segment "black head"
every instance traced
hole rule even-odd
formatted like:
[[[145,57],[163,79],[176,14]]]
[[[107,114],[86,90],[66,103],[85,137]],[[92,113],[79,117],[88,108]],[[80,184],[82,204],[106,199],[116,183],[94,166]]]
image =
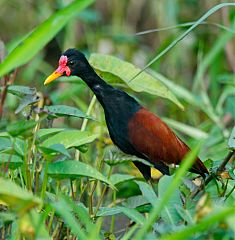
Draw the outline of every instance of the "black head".
[[[59,65],[55,72],[54,72],[46,79],[44,83],[45,85],[51,82],[61,76],[82,76],[86,73],[90,71],[92,69],[83,53],[75,49],[67,49],[61,56],[59,60]]]

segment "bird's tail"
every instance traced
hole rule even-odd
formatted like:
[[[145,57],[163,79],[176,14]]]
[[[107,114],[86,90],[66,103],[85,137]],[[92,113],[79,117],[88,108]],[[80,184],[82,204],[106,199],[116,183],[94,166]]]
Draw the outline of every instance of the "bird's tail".
[[[204,179],[206,176],[205,174],[209,174],[209,173],[207,169],[203,163],[198,157],[190,170],[190,172],[196,173],[201,175]]]

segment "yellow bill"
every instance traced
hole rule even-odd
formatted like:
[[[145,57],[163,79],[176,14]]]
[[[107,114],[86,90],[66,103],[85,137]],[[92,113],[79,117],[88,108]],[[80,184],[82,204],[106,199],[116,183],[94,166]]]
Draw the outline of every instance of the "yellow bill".
[[[47,78],[44,82],[44,85],[46,85],[53,81],[59,77],[62,76],[62,73],[56,72],[57,71],[54,72],[49,76]]]

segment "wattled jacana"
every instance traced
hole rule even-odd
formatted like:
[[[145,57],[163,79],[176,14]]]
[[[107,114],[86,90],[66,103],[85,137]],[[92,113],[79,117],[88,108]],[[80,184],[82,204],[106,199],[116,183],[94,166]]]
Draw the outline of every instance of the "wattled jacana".
[[[164,174],[169,175],[169,164],[179,165],[186,153],[190,150],[188,146],[174,134],[174,132],[157,116],[150,112],[139,104],[136,100],[123,91],[115,88],[108,84],[98,76],[87,60],[83,53],[80,52],[75,49],[67,49],[60,58],[58,69],[45,80],[44,84],[48,84],[57,78],[63,75],[80,77],[89,87],[93,91],[104,110],[107,125],[111,139],[124,153],[137,156],[139,158],[145,159],[154,165],[154,167]],[[200,174],[203,178],[208,171],[199,158],[198,157],[189,172]],[[135,165],[143,175],[146,180],[151,180],[151,174],[150,167],[140,162],[134,162]]]

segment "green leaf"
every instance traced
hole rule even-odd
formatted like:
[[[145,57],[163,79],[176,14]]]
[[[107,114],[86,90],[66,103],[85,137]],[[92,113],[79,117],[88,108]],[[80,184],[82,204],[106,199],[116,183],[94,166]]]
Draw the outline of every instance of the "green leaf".
[[[130,175],[124,174],[113,174],[113,176],[112,174],[110,178],[111,182],[115,185],[118,184],[122,182],[128,181],[134,179],[135,177]]]
[[[86,164],[79,161],[71,160],[65,160],[67,161],[63,161],[52,163],[50,163],[48,167],[48,175],[49,175],[54,178],[64,179],[67,178],[72,179],[84,177],[88,177],[92,179],[96,179],[101,181],[107,184],[112,188],[115,189],[115,188],[111,181],[110,182],[107,178],[94,168],[89,165]]]
[[[144,224],[145,220],[145,218],[136,210],[132,208],[130,208],[119,206],[115,206],[117,207],[110,208],[106,207],[100,208],[97,214],[97,216],[101,217],[102,216],[111,216],[122,213],[129,217],[131,219],[135,222],[141,225]]]
[[[32,128],[36,126],[37,122],[33,120],[22,120],[15,122],[10,124],[10,125],[7,126],[7,131],[10,135],[15,136],[16,136],[27,133],[27,131],[32,129]]]
[[[48,155],[63,154],[64,156],[71,157],[69,153],[65,147],[63,146],[65,145],[59,144],[55,144],[53,145],[49,146],[51,147],[43,147],[41,146],[40,148],[44,154]]]
[[[126,199],[126,200],[123,204],[123,206],[131,208],[139,208],[140,206],[149,205],[149,201],[147,200],[146,199],[143,195],[139,195],[135,196],[132,196]]]
[[[12,146],[12,144],[9,138],[1,137],[0,138],[0,151],[10,149]]]
[[[157,196],[152,187],[148,183],[139,181],[135,181],[139,187],[143,195],[149,202],[150,203],[154,206],[155,205],[157,200]]]
[[[229,138],[228,144],[229,148],[235,150],[235,127],[234,127],[231,134]]]
[[[117,207],[111,207],[113,208],[107,207],[100,207],[96,215],[96,216],[100,217],[111,216],[119,214],[122,212],[120,208],[118,207],[120,206],[115,206]]]
[[[24,41],[19,44],[6,58],[0,65],[0,77],[17,67],[22,65],[26,63],[46,45],[65,25],[69,20],[75,16],[82,10],[95,1],[93,0],[77,0],[70,4],[66,7],[56,12],[40,25],[33,30],[30,35],[25,38]]]
[[[143,225],[145,221],[145,219],[142,214],[140,214],[137,210],[130,208],[123,207],[119,207],[119,208],[123,214],[124,214],[134,221],[135,222],[141,225]]]
[[[177,207],[182,207],[182,202],[180,196],[180,191],[177,189],[175,189],[172,194],[169,200],[165,205],[164,208],[161,213],[161,218],[166,222],[170,222],[176,225],[177,225],[180,220],[182,220],[179,214],[178,215]],[[164,176],[164,178],[161,178],[158,185],[159,193],[159,198],[156,199],[155,204],[159,203],[167,188],[171,183],[173,180],[174,182],[174,177],[172,176]]]
[[[125,83],[132,89],[137,92],[145,92],[161,97],[169,99],[182,109],[184,108],[171,91],[160,81],[149,74],[145,72],[143,72],[136,77],[132,80],[133,77],[137,75],[141,70],[130,63],[109,55],[99,54],[92,54],[89,59],[89,61],[94,68],[98,71],[105,80],[107,72],[109,79],[113,75],[116,80],[118,78]]]
[[[55,144],[60,144],[64,145],[66,149],[69,148],[73,147],[77,147],[93,141],[98,137],[98,134],[93,134],[89,132],[85,131],[75,130],[67,130],[56,134],[54,136],[50,137],[42,143],[42,146],[45,147],[49,147]]]
[[[15,114],[17,114],[23,110],[23,109],[29,105],[33,105],[32,104],[40,101],[40,98],[36,95],[27,95],[20,100],[20,104],[19,105],[15,111]]]
[[[22,159],[19,156],[15,155],[3,153],[0,153],[0,165],[1,165],[5,164],[4,165],[11,169],[15,169],[21,166],[23,163]]]
[[[8,224],[16,220],[16,218],[15,214],[7,212],[0,212],[0,225],[3,225],[4,223]]]
[[[78,203],[78,204],[73,201],[70,199],[69,198],[69,203],[74,212],[76,213],[79,218],[79,219],[85,226],[88,233],[93,230],[95,226],[91,219],[90,218],[88,211],[88,210],[82,203]]]
[[[71,207],[68,203],[65,197],[62,197],[58,200],[60,201],[53,202],[51,203],[52,207],[56,210],[56,213],[60,215],[66,224],[67,225],[68,225],[72,232],[72,233],[76,234],[79,238],[80,239],[85,240],[87,239],[83,229],[81,227],[79,223],[76,218],[72,212],[72,208]]]
[[[27,145],[26,141],[23,140],[19,138],[14,138],[13,142],[14,144],[14,150],[20,155],[24,157],[25,155],[25,150],[27,149]]]
[[[49,114],[52,114],[56,116],[56,117],[60,117],[69,116],[83,118],[92,119],[94,119],[88,116],[80,110],[77,108],[64,105],[54,105],[52,106],[46,106],[43,108],[47,111],[49,111]]]
[[[11,180],[7,180],[2,178],[0,178],[0,187],[1,185],[0,192],[0,201],[1,201],[14,209],[16,212],[21,213],[25,212],[32,208],[33,208],[42,204],[41,200],[33,195],[32,193],[27,191],[27,190],[21,188],[13,182]]]
[[[45,129],[41,128],[43,129],[39,129],[36,134],[37,134],[37,138],[38,136],[41,140],[42,139],[51,135],[53,135],[60,132],[64,130],[64,128],[51,128]]]
[[[7,91],[10,93],[19,97],[23,97],[27,95],[36,95],[36,88],[33,88],[25,86],[11,85],[9,87],[8,85]]]

